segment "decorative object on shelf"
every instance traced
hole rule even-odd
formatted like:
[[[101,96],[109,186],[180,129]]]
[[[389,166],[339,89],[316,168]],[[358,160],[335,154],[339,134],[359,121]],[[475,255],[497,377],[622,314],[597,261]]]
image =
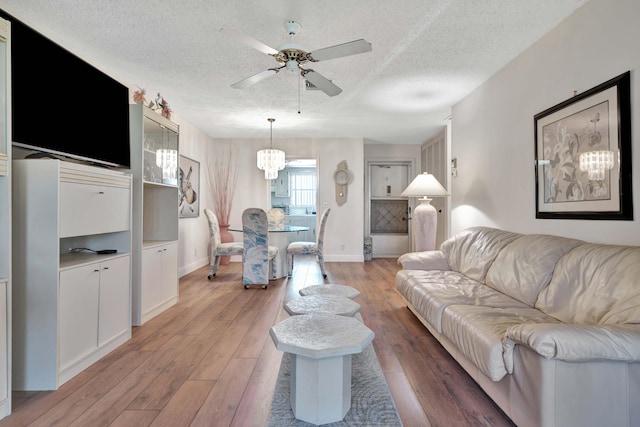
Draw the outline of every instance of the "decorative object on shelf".
[[[219,222],[220,234],[222,243],[229,243],[234,241],[234,235],[228,231],[230,217],[238,176],[238,164],[231,146],[228,151],[215,156],[214,162],[208,162],[207,173],[208,186],[211,190],[211,199],[213,202],[214,211]],[[222,256],[220,264],[228,264],[230,261],[230,256]]]
[[[162,174],[163,182],[167,180],[177,180],[178,154],[177,150],[161,148],[156,151],[156,166],[162,169]]]
[[[138,90],[134,92],[133,97],[133,101],[138,104],[145,104],[146,100],[145,96],[146,94],[146,90],[142,88],[138,88]]]
[[[182,155],[180,155],[179,178],[179,184],[178,188],[179,196],[179,218],[191,218],[199,216],[199,182],[200,166],[199,162]]]
[[[270,148],[257,151],[257,167],[262,170],[264,170],[265,179],[269,180],[276,179],[278,175],[278,171],[285,168],[285,152],[277,149],[273,149],[272,129],[275,118],[270,118],[266,119],[270,122]]]
[[[402,197],[419,197],[420,204],[415,207],[413,217],[413,230],[415,251],[420,251],[435,250],[436,235],[437,229],[437,211],[435,207],[429,203],[432,199],[428,197],[440,197],[449,195],[445,189],[432,174],[425,172],[416,177],[401,194]]]
[[[172,119],[171,118],[172,111],[164,97],[161,96],[160,92],[158,92],[155,101],[148,101],[147,107],[156,112],[159,111],[162,116],[168,119]],[[146,100],[145,96],[147,90],[139,88],[139,90],[134,92],[133,97],[134,102],[141,104],[145,104]]]
[[[336,201],[339,206],[343,204],[347,201],[348,185],[351,179],[351,174],[348,168],[346,161],[341,161],[338,165],[333,177],[335,184],[335,193]]]
[[[536,219],[578,219],[633,220],[631,141],[630,85],[630,72],[626,72],[583,93],[574,96],[534,116],[535,136]]]

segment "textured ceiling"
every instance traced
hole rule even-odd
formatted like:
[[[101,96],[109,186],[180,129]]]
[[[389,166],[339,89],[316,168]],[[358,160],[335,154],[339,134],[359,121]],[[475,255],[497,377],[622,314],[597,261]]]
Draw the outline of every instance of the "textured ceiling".
[[[268,117],[275,117],[273,137],[363,137],[369,142],[419,144],[435,133],[445,122],[451,107],[588,0],[268,0],[225,1],[219,0],[0,0],[0,8],[129,86],[147,89],[147,100],[161,92],[176,115],[190,122],[214,138],[269,138]],[[274,59],[219,32],[220,28],[234,28],[274,48],[289,41],[283,25],[286,20],[297,20],[303,27],[295,41],[312,51],[362,38],[373,44],[372,52],[314,63],[312,68],[344,89],[340,95],[331,98],[319,91],[299,90],[298,74],[284,71],[247,89],[233,89],[229,85],[278,64]],[[77,92],[92,91],[79,83]]]

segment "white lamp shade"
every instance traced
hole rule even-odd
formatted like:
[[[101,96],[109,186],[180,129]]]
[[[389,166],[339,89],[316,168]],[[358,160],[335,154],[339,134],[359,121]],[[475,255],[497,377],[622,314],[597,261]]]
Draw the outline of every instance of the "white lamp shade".
[[[425,172],[416,177],[401,194],[402,197],[432,197],[447,196],[449,195],[446,190],[433,175]]]

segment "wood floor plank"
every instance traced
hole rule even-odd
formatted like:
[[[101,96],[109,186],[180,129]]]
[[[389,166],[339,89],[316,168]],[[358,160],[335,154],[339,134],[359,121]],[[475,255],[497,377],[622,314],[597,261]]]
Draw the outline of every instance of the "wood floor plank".
[[[176,358],[168,364],[160,374],[128,405],[128,409],[153,410],[161,410],[186,381],[196,367],[215,344],[219,338],[229,325],[229,321],[224,321],[210,320],[208,327],[200,334],[194,338]]]
[[[13,392],[13,414],[0,421],[0,426],[92,426],[139,427],[167,425],[260,427],[267,424],[271,400],[282,356],[267,334],[271,326],[289,316],[282,307],[284,301],[300,297],[299,289],[321,283],[334,283],[354,286],[362,294],[355,300],[360,304],[363,319],[376,335],[373,345],[405,426],[512,426],[511,422],[500,412],[486,395],[406,307],[406,302],[395,289],[395,274],[400,268],[395,259],[377,259],[362,263],[326,263],[328,278],[323,278],[313,256],[297,256],[293,276],[270,282],[268,289],[253,288],[246,290],[241,285],[242,263],[236,262],[221,266],[218,274],[211,280],[207,279],[208,265],[181,278],[179,286],[180,298],[177,304],[140,326],[132,328],[132,338],[55,391]]]
[[[125,378],[112,387],[86,411],[72,422],[64,425],[75,426],[107,426],[117,418],[146,386],[162,373],[163,368],[180,353],[189,342],[193,340],[193,337],[176,335],[170,339],[161,351],[156,351]]]
[[[256,363],[258,359],[233,358],[228,364],[223,373],[215,384],[213,388],[190,425],[194,427],[225,426],[229,426],[236,412],[237,407],[245,390]]]
[[[175,393],[171,399],[158,415],[151,425],[154,427],[176,427],[189,426],[191,422],[205,401],[215,385],[215,381],[186,381]]]
[[[276,349],[272,340],[268,339],[263,346],[263,350],[247,385],[247,388],[240,401],[231,425],[236,427],[255,426],[263,426],[267,424],[274,390],[282,358],[282,352]]]
[[[150,426],[153,421],[157,416],[159,411],[143,410],[124,410],[110,425],[110,427],[146,427]]]

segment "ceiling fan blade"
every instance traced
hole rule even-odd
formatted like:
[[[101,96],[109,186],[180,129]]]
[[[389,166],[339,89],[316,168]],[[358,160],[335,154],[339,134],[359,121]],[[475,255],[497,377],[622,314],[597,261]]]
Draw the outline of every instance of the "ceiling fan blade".
[[[308,54],[312,61],[315,62],[347,56],[368,52],[372,50],[372,44],[362,39],[321,49],[311,52]]]
[[[253,85],[274,75],[282,68],[276,68],[274,69],[268,69],[247,78],[237,82],[230,86],[237,89],[243,89]]]
[[[232,37],[248,46],[268,55],[277,55],[279,51],[235,29],[229,28],[221,28],[219,31],[227,35]]]
[[[311,83],[319,89],[329,96],[335,96],[341,93],[343,90],[334,84],[329,80],[320,74],[312,70],[302,70],[302,76]]]

